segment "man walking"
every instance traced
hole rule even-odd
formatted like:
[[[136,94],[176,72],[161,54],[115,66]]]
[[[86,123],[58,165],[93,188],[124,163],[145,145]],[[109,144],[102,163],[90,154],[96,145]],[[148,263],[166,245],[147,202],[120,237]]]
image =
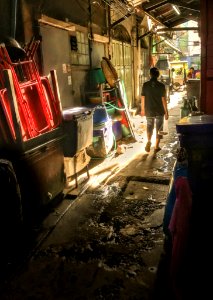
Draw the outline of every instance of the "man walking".
[[[165,85],[161,82],[157,81],[160,74],[159,70],[155,67],[150,69],[150,80],[144,83],[142,88],[141,97],[141,115],[146,117],[147,125],[146,129],[147,133],[147,143],[145,149],[146,152],[150,152],[151,145],[151,141],[153,132],[155,126],[156,132],[156,138],[155,143],[154,154],[155,154],[162,149],[159,146],[160,140],[163,136],[159,133],[162,131],[164,122],[164,116],[166,121],[169,118],[168,113],[166,97],[166,92]]]

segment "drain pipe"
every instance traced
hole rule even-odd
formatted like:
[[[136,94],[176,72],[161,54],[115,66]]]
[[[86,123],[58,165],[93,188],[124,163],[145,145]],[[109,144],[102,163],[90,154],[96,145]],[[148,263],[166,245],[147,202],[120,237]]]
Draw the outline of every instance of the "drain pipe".
[[[11,37],[14,38],[15,38],[16,30],[17,14],[17,0],[11,0]]]
[[[92,53],[93,47],[92,42],[93,44],[93,38],[92,23],[92,19],[91,4],[91,0],[88,0],[88,4],[89,20],[88,24],[89,30],[89,54],[90,70],[92,67]]]

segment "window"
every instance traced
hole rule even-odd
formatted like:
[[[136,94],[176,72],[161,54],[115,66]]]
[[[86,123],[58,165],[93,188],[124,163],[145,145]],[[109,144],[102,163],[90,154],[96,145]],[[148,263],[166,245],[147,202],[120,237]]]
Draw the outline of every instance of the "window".
[[[87,33],[76,31],[76,36],[72,36],[70,37],[71,53],[71,62],[72,64],[83,65],[89,65],[89,47],[88,42]]]

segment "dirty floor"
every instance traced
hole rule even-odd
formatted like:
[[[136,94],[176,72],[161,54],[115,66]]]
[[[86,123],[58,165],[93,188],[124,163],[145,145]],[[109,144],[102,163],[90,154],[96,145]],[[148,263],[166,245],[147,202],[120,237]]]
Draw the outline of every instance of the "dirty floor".
[[[152,150],[149,155],[143,150],[146,141],[145,130],[145,120],[139,116],[133,117],[137,142],[128,141],[123,143],[123,154],[115,154],[99,163],[90,162],[90,179],[86,181],[84,173],[79,178],[80,185],[76,197],[73,196],[74,191],[68,188],[64,199],[52,211],[37,230],[34,246],[10,276],[3,278],[0,288],[0,299],[24,300],[28,299],[38,300],[89,299],[135,299],[149,300],[154,299],[173,299],[169,289],[167,267],[165,259],[165,242],[162,227],[164,210],[175,159],[175,153],[178,143],[175,125],[180,118],[181,93],[177,93],[170,104],[169,133],[163,140],[161,145],[162,149],[155,157]],[[160,268],[163,260],[164,267]]]

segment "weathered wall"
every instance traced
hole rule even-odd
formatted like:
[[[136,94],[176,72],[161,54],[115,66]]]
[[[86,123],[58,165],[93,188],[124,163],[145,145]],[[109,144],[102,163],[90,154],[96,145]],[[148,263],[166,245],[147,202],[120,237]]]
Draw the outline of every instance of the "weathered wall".
[[[61,1],[55,0],[49,1],[38,1],[43,3],[40,6],[40,12],[56,19],[64,21],[68,20],[74,23],[87,27],[90,19],[89,6],[89,0],[68,0],[70,1],[64,0],[59,0]],[[91,0],[91,17],[93,23],[98,25],[102,28],[106,27],[105,26],[105,22],[104,11],[102,7],[94,4],[93,5]],[[94,28],[94,31],[99,29],[98,28]],[[31,2],[33,1],[28,1]]]
[[[27,0],[21,0],[22,5],[26,9],[22,12],[25,14],[27,10],[31,13],[33,25],[33,31],[36,32],[36,22],[34,23],[33,21],[37,19],[39,15],[43,14],[55,19],[67,22],[75,23],[85,27],[89,27],[90,23],[92,23],[92,32],[100,34],[106,34],[107,29],[105,13],[105,9],[103,7],[96,4],[91,4],[91,11],[89,5],[89,0],[68,0],[70,1],[64,0],[33,0],[35,1]]]
[[[42,15],[45,15],[56,20],[60,20],[68,25],[71,23],[80,25],[86,29],[89,37],[94,34],[106,37],[108,36],[108,17],[107,13],[108,5],[104,8],[98,1],[84,0],[72,0],[68,1],[64,0],[17,0],[17,15],[16,38],[19,42],[28,43],[31,39],[33,37],[42,39],[40,28],[38,20]],[[100,67],[102,56],[108,56],[110,53],[110,45],[106,41],[102,42],[98,40],[94,41],[90,39],[90,59],[91,64],[82,66],[72,65],[71,71],[72,75],[71,100],[70,105],[80,105],[83,97],[82,92],[84,88],[86,75],[90,67],[93,68]],[[134,70],[133,75],[129,83],[133,93],[133,101],[130,101],[134,107],[139,99],[138,86],[138,76],[140,63],[140,59],[136,41],[136,35],[133,40],[130,42],[132,46],[132,70]],[[2,32],[11,32],[11,26],[8,22],[11,18],[11,9],[9,0],[1,0],[0,5],[2,18],[1,25],[3,28]],[[135,34],[136,25],[134,16],[132,16],[119,23],[125,27],[128,32],[130,37]],[[40,59],[41,65],[46,63],[42,55],[42,51],[40,51]],[[49,49],[49,55],[55,55],[55,52],[52,46]],[[64,46],[59,41],[56,41],[59,48]],[[49,66],[41,66],[40,71],[41,72]],[[46,50],[48,47],[45,40]],[[65,64],[62,60],[61,65]],[[91,2],[91,8],[89,5]],[[2,13],[4,10],[5,14]]]
[[[84,89],[86,84],[85,79],[90,67],[100,67],[101,58],[106,55],[106,49],[105,44],[95,42],[89,39],[90,42],[89,47],[91,52],[90,57],[91,64],[80,65],[73,63],[71,55],[71,50],[70,46],[61,41],[60,38],[56,38],[55,41],[42,31],[39,20],[42,16],[46,16],[56,24],[48,25],[54,27],[53,31],[58,36],[60,36],[60,31],[71,25],[69,24],[76,24],[80,26],[80,32],[82,30],[87,33],[89,38],[93,36],[93,34],[106,35],[107,31],[106,20],[106,10],[98,5],[97,4],[89,6],[89,1],[85,0],[57,1],[37,0],[33,1],[27,0],[22,0],[22,9],[24,24],[24,31],[25,41],[27,42],[34,36],[37,38],[41,39],[41,54],[42,72],[47,73],[49,69],[56,69],[57,71],[59,83],[59,88],[61,95],[62,107],[75,106],[81,106],[84,102]],[[64,65],[71,66],[70,68],[71,72],[65,72]],[[67,32],[67,37],[72,33]],[[60,28],[56,29],[59,24]],[[48,58],[52,55],[52,59]],[[68,57],[70,57],[70,61],[68,61]],[[60,53],[65,53],[61,55]]]

